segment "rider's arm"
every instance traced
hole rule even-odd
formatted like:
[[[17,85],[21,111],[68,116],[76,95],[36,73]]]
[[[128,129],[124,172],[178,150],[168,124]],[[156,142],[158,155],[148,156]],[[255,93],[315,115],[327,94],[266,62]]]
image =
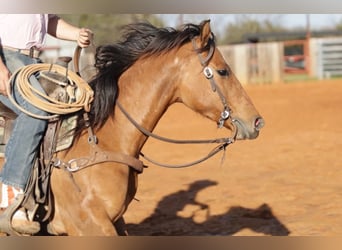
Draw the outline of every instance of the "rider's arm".
[[[83,48],[88,47],[92,42],[93,38],[93,34],[91,30],[84,28],[79,28],[72,25],[68,23],[59,17],[55,15],[49,19],[48,32],[51,35],[57,38],[65,40],[77,41],[78,45]]]

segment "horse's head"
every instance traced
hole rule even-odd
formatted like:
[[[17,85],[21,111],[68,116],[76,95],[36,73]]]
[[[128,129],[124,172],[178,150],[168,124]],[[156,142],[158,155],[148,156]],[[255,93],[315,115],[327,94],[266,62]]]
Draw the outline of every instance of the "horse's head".
[[[181,102],[193,110],[233,131],[233,139],[252,139],[257,137],[264,124],[263,120],[253,105],[250,99],[216,47],[214,35],[211,30],[209,21],[204,21],[200,25],[188,24],[184,25],[182,29],[178,30],[171,28],[159,28],[147,23],[139,23],[127,25],[124,29],[122,41],[112,45],[100,46],[97,50],[96,58],[97,76],[90,83],[95,93],[91,119],[96,126],[100,127],[113,112],[118,89],[117,85],[118,81],[122,82],[120,89],[121,96],[129,96],[136,99],[145,106],[152,106],[153,113],[159,118],[153,119],[150,114],[144,114],[149,117],[150,124],[142,124],[151,129],[165,110],[165,107],[175,102]],[[134,107],[130,107],[131,113],[136,112],[135,116],[143,114]],[[128,102],[126,106],[133,105]],[[152,110],[147,108],[145,112]]]
[[[235,76],[219,51],[215,46],[214,34],[211,31],[209,21],[204,21],[199,26],[199,35],[193,37],[190,43],[177,53],[183,53],[185,61],[179,74],[183,74],[179,78],[179,100],[192,109],[213,120],[218,122],[219,127],[223,126],[231,130],[235,133],[235,139],[253,139],[257,137],[261,128],[265,124],[263,119],[255,108],[249,97]]]

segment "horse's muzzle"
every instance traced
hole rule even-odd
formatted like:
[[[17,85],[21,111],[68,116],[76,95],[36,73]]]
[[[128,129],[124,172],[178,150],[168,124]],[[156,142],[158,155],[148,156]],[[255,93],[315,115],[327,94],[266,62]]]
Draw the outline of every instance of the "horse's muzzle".
[[[237,140],[250,139],[254,139],[258,137],[259,133],[260,130],[264,127],[265,123],[264,119],[261,117],[257,117],[251,122],[245,122],[238,118],[233,118],[232,121],[235,125],[237,130],[236,137]]]

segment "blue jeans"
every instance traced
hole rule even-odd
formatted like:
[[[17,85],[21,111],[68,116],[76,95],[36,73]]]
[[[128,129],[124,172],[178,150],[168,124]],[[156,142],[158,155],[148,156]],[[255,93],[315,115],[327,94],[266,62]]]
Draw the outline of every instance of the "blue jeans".
[[[36,119],[22,112],[15,107],[6,96],[0,95],[0,101],[5,105],[11,109],[18,115],[15,121],[14,127],[10,138],[6,146],[5,157],[5,162],[0,177],[0,181],[5,184],[18,188],[25,189],[27,183],[30,176],[32,167],[42,139],[47,127],[47,120]],[[13,51],[4,50],[3,51],[2,57],[7,67],[12,73],[23,66],[40,62],[39,59],[32,58]],[[37,108],[26,101],[21,97],[16,88],[14,88],[14,97],[19,104],[25,109],[37,115],[47,115],[46,112]],[[31,85],[40,91],[43,91],[37,79],[31,75],[30,80]]]

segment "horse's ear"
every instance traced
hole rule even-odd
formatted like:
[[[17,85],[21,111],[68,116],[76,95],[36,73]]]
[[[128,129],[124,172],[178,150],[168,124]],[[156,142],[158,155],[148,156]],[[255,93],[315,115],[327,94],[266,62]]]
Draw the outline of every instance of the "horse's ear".
[[[212,35],[211,29],[210,26],[210,20],[208,19],[209,20],[205,20],[199,25],[201,26],[200,41],[201,48],[204,47],[205,47]]]

